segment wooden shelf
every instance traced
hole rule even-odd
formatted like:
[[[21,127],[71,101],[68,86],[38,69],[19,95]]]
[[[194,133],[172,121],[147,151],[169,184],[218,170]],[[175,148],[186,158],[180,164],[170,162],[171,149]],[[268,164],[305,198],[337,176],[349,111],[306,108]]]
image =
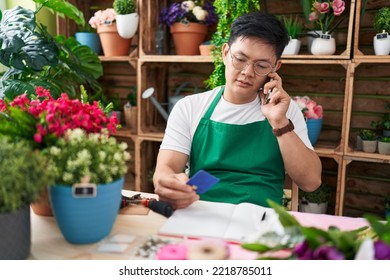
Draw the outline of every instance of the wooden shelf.
[[[155,62],[176,63],[212,63],[212,60],[210,56],[204,56],[196,55],[192,56],[178,55],[143,55],[139,57],[139,62],[143,63],[146,62]]]
[[[351,151],[353,152],[349,152],[345,153],[344,157],[349,160],[363,161],[368,162],[376,162],[381,163],[390,164],[390,155],[384,155],[377,153],[370,153],[359,151]]]

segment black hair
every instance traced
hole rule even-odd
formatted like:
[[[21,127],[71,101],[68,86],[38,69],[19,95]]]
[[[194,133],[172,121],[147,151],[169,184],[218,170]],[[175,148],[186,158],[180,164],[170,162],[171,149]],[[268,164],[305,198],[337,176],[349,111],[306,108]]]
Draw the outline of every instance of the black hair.
[[[260,12],[253,12],[245,14],[237,18],[233,23],[231,27],[230,37],[228,43],[230,46],[238,37],[247,38],[256,38],[274,47],[278,59],[280,58],[285,47],[288,44],[289,38],[287,31],[284,25],[274,16],[264,12],[258,11]]]

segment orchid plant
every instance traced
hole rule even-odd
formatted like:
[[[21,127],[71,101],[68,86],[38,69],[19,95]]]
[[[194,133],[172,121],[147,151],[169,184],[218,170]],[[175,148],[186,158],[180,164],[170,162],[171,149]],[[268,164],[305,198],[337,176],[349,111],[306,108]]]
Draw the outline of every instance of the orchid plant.
[[[37,148],[42,149],[55,144],[58,139],[63,137],[67,129],[81,128],[88,133],[93,132],[100,132],[105,128],[111,133],[115,133],[118,123],[115,113],[110,117],[100,108],[98,102],[94,101],[93,104],[85,103],[77,99],[70,99],[66,93],[62,93],[59,99],[54,99],[49,90],[40,87],[36,87],[36,97],[34,96],[29,98],[25,93],[18,96],[12,101],[5,99],[0,101],[0,134],[8,135],[16,139],[25,139],[31,143]]]
[[[323,109],[321,105],[317,105],[315,101],[311,99],[307,96],[299,97],[301,96],[296,96],[292,98],[297,104],[301,110],[306,120],[307,119],[322,119],[323,117]]]
[[[335,17],[339,17],[343,13],[345,9],[345,2],[342,0],[335,0],[331,1],[313,1],[312,7],[312,11],[309,15],[309,21],[313,22],[320,27],[323,34],[331,34],[334,30],[342,22],[342,17],[338,22],[332,26],[335,19]]]
[[[298,221],[281,206],[269,200],[268,202],[278,215],[279,222],[272,227],[268,227],[258,236],[254,237],[249,241],[242,245],[243,248],[260,253],[259,259],[281,259],[316,260],[390,260],[390,218],[384,223],[372,216],[365,216],[369,226],[350,231],[343,231],[335,227],[330,227],[326,230],[312,227],[307,227],[300,225]],[[281,252],[282,249],[284,255],[274,253]]]
[[[180,22],[186,24],[192,22],[204,24],[208,26],[215,24],[218,20],[215,10],[212,3],[207,1],[184,1],[180,3],[178,2],[173,3],[167,8],[163,8],[160,13],[160,23],[166,24],[169,27],[175,23]]]

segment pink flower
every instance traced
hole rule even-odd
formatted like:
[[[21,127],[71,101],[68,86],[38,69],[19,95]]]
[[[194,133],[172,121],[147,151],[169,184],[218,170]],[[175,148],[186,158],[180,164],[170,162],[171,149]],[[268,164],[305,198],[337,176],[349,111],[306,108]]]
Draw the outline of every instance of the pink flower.
[[[319,12],[322,14],[325,14],[329,12],[330,7],[329,3],[325,2],[321,3],[316,1],[316,2],[313,3],[313,7]]]
[[[345,9],[345,5],[344,1],[340,0],[334,0],[333,2],[333,6],[332,6],[334,11],[334,15],[336,16],[340,16]]]
[[[323,117],[323,109],[321,105],[317,105],[317,103],[313,100],[312,100],[307,96],[299,97],[301,96],[295,96],[293,99],[301,110],[305,118],[310,119],[322,119]]]
[[[319,17],[318,12],[311,12],[309,15],[309,21],[314,21],[318,19]]]

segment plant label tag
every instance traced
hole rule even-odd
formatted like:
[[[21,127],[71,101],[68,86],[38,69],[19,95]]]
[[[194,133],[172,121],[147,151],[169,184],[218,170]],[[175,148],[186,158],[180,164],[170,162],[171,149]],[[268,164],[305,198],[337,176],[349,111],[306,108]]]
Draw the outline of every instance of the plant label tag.
[[[321,39],[327,39],[327,40],[331,39],[331,35],[327,34],[323,34],[319,37],[321,37]]]
[[[73,185],[72,188],[73,197],[78,198],[86,198],[91,197],[89,198],[96,197],[96,184],[88,183],[79,183]]]
[[[388,33],[386,32],[387,33],[382,33],[376,34],[376,38],[379,40],[380,39],[387,39],[388,37]]]
[[[203,194],[204,193],[214,185],[219,182],[220,179],[210,174],[203,170],[199,170],[198,172],[193,175],[187,183],[188,185],[192,186],[195,191],[199,194]]]

